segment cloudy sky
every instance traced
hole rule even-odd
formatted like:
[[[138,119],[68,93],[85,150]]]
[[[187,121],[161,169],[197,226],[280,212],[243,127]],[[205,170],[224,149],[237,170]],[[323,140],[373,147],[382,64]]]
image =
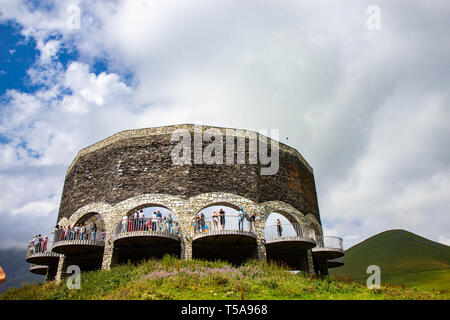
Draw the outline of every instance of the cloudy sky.
[[[321,216],[326,234],[342,236],[347,247],[383,230],[401,228],[450,245],[450,30],[450,3],[445,1],[288,1],[251,0],[247,1],[45,1],[1,0],[0,9],[0,247],[23,246],[26,239],[37,232],[44,233],[55,223],[66,170],[78,150],[121,130],[181,123],[201,123],[220,126],[255,129],[280,129],[280,140],[296,148],[314,168]],[[379,7],[379,15],[368,9],[371,4]]]

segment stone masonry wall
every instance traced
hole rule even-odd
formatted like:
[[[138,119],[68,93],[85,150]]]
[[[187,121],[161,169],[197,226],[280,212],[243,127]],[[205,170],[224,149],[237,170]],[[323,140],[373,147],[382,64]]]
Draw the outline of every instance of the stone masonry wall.
[[[126,199],[143,194],[169,194],[186,199],[199,194],[213,192],[231,193],[243,196],[256,202],[279,200],[286,202],[305,214],[312,214],[320,222],[313,172],[311,168],[296,150],[280,144],[280,168],[276,175],[262,177],[259,173],[259,165],[240,164],[226,165],[172,165],[171,152],[176,143],[170,141],[172,130],[182,127],[189,129],[193,133],[193,125],[186,125],[126,131],[113,136],[81,151],[70,167],[66,175],[59,213],[58,220],[69,217],[78,209],[90,203],[101,202],[114,205]],[[211,127],[203,127],[204,130]]]

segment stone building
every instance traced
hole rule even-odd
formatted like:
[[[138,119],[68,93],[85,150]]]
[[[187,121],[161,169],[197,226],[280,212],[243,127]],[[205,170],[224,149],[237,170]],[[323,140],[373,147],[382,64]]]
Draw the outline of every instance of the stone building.
[[[52,259],[36,259],[37,252],[27,254],[27,260],[35,264],[48,266],[47,278],[62,278],[68,265],[79,265],[81,270],[108,269],[116,263],[152,257],[160,257],[168,252],[184,259],[200,258],[211,259],[222,258],[238,263],[250,258],[280,261],[293,269],[313,273],[328,274],[328,268],[342,264],[341,260],[327,262],[343,256],[342,239],[323,235],[315,185],[313,170],[297,150],[253,131],[194,125],[174,125],[169,126],[123,131],[81,150],[67,170],[58,217],[56,223],[62,229],[55,232],[54,242],[45,255],[52,255]],[[267,154],[277,154],[278,166],[275,174],[263,175],[262,170],[269,165],[261,160],[261,152],[255,161],[252,146],[267,148]],[[159,219],[157,226],[147,212],[145,218],[134,220],[135,211],[150,207],[150,214],[160,209],[174,218],[173,224],[166,223],[163,230]],[[174,163],[174,148],[180,145],[180,135],[174,136],[175,131],[189,133],[189,149],[182,150],[185,163]],[[213,144],[217,147],[210,154],[216,161],[212,163],[198,162],[196,157],[210,151]],[[211,215],[209,208],[225,208],[225,222]],[[275,219],[267,219],[271,214],[279,218],[278,227]],[[196,214],[205,213],[205,218],[195,219]],[[238,216],[241,207],[247,215]],[[249,219],[254,213],[257,219]],[[66,232],[69,225],[71,232]]]

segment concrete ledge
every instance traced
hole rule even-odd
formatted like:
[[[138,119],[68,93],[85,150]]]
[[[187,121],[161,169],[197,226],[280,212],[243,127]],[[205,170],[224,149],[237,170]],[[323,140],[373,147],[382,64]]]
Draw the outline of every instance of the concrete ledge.
[[[180,237],[178,235],[165,233],[166,232],[150,231],[131,231],[129,232],[125,232],[114,235],[113,240],[114,241],[121,239],[129,238],[144,237],[166,238],[175,240],[180,241]]]
[[[48,266],[42,265],[38,265],[32,264],[29,269],[30,272],[34,274],[45,275],[46,275],[48,270]]]
[[[230,235],[245,236],[251,237],[256,239],[256,234],[252,232],[235,230],[214,230],[216,231],[211,231],[200,233],[195,234],[192,238],[193,241],[202,238],[214,236],[226,236]]]
[[[334,259],[328,260],[327,262],[328,268],[332,268],[339,267],[344,265],[344,258],[342,255],[342,257]]]
[[[320,261],[324,261],[337,258],[342,257],[344,256],[344,252],[343,249],[338,248],[326,247],[316,247],[312,249],[312,253],[314,258]]]
[[[308,243],[312,244],[311,248],[315,246],[316,246],[316,244],[315,240],[311,238],[295,236],[290,236],[292,237],[279,237],[266,240],[265,239],[266,244],[278,243],[283,242],[301,242]]]
[[[47,266],[54,263],[57,263],[60,257],[60,254],[50,251],[43,253],[39,253],[27,254],[26,258],[26,262],[38,265],[47,265]]]
[[[104,246],[104,242],[100,241],[86,240],[64,240],[53,243],[52,251],[57,253],[66,254],[79,253],[84,251],[88,251],[102,249],[103,251]]]

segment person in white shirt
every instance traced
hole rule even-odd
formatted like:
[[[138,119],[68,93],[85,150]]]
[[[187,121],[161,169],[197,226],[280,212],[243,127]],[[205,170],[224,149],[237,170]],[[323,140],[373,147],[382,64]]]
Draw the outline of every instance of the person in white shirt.
[[[122,231],[123,233],[127,231],[127,228],[128,218],[126,214],[122,217]]]
[[[152,231],[156,231],[157,229],[157,224],[158,218],[156,214],[156,212],[154,212],[151,218],[151,225]]]
[[[145,216],[143,210],[141,209],[139,213],[139,230],[142,231],[144,226],[144,222]]]
[[[138,210],[135,210],[134,214],[133,215],[133,231],[136,231],[137,230],[138,218]]]

